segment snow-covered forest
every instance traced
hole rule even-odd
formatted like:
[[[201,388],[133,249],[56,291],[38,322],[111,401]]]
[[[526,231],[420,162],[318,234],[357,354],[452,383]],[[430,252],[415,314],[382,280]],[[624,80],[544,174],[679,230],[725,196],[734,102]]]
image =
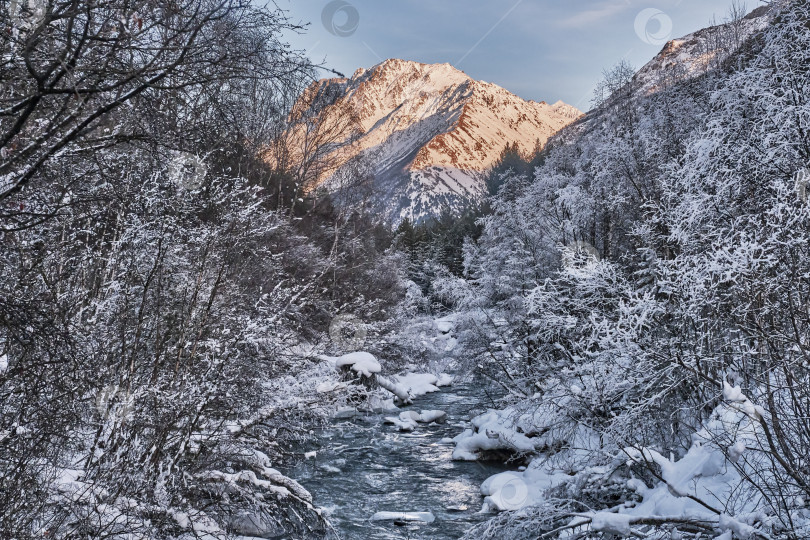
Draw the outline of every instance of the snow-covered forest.
[[[802,538],[810,536],[807,502],[810,383],[807,353],[810,318],[810,208],[807,197],[810,31],[810,3],[775,2],[769,27],[737,45],[733,22],[715,30],[723,47],[709,51],[703,73],[663,73],[653,94],[638,89],[649,82],[620,66],[606,74],[607,96],[581,123],[560,134],[533,175],[506,174],[480,239],[465,246],[465,278],[438,281],[437,292],[451,299],[466,321],[466,341],[477,368],[505,387],[510,406],[476,423],[479,432],[489,425],[512,431],[518,449],[532,454],[527,470],[515,474],[528,488],[529,505],[503,514],[469,534],[471,538]],[[489,487],[487,503],[509,510],[509,494]],[[456,448],[478,447],[472,431]]]
[[[363,158],[341,164],[329,193],[318,182],[336,170],[336,145],[358,129],[350,110],[324,116],[294,106],[319,69],[284,41],[285,33],[301,30],[283,11],[236,0],[49,0],[45,2],[0,0],[0,538],[7,539],[487,538],[800,540],[810,533],[810,1],[777,0],[749,15],[734,9],[725,23],[701,32],[691,61],[636,72],[624,63],[606,71],[591,110],[528,157],[508,145],[487,181],[489,197],[475,206],[425,222],[386,224],[375,216],[373,168]],[[454,503],[442,508],[376,506],[389,491],[416,498],[420,484],[394,485],[383,479],[416,483],[417,462],[474,483],[474,507]],[[355,464],[365,458],[384,472],[373,478]],[[339,523],[368,510],[359,531]],[[467,488],[448,480],[447,493]]]
[[[0,538],[164,538],[219,537],[238,529],[246,514],[259,516],[266,531],[289,530],[302,537],[325,528],[306,490],[274,468],[321,417],[327,404],[316,393],[318,363],[295,346],[322,339],[335,312],[348,312],[371,323],[393,317],[402,289],[395,257],[382,253],[386,234],[339,202],[313,196],[304,198],[294,172],[272,170],[260,156],[283,125],[288,104],[311,78],[311,65],[279,39],[292,26],[281,12],[261,10],[239,0],[167,2],[58,0],[41,5],[2,2],[0,120],[0,448]]]

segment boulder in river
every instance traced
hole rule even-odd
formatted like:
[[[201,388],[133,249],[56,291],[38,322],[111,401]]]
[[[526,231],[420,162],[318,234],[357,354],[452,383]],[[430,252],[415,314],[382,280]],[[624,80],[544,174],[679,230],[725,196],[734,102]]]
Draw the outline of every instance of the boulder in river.
[[[436,520],[433,512],[376,512],[371,518],[371,521],[383,521],[406,522],[414,522],[431,523]]]
[[[447,412],[439,410],[428,410],[419,412],[413,411],[404,411],[400,413],[399,417],[386,417],[384,421],[389,424],[393,424],[397,426],[400,431],[405,431],[409,432],[414,430],[418,423],[445,423],[447,416]]]

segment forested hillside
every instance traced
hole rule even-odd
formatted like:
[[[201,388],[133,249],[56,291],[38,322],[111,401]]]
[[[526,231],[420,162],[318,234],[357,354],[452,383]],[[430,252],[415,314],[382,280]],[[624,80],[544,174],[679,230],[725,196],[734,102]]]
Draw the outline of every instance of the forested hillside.
[[[501,446],[531,461],[526,471],[495,476],[481,487],[488,506],[508,511],[468,534],[470,538],[700,538],[805,538],[810,534],[806,504],[808,497],[808,337],[810,329],[810,209],[806,195],[810,112],[810,3],[784,0],[771,5],[769,26],[745,40],[734,39],[735,22],[713,30],[720,38],[703,71],[660,70],[653,92],[648,77],[635,77],[622,65],[606,74],[607,95],[585,119],[553,139],[534,175],[506,172],[480,238],[465,245],[465,276],[433,284],[466,316],[466,340],[474,366],[508,392],[506,408],[475,420],[471,429],[456,439],[456,456],[473,460],[497,445],[478,436],[499,429]]]

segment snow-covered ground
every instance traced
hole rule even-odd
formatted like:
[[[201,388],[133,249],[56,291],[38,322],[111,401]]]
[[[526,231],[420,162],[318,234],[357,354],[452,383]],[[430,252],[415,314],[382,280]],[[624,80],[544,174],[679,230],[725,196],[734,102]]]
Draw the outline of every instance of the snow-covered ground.
[[[614,456],[611,465],[584,467],[574,473],[556,464],[549,454],[536,452],[529,466],[491,476],[481,486],[483,512],[514,512],[542,506],[559,491],[596,482],[625,482],[626,488],[638,496],[614,507],[578,513],[557,531],[561,538],[573,537],[586,531],[638,538],[646,524],[671,524],[672,538],[687,538],[678,532],[679,523],[686,532],[692,523],[700,523],[715,531],[715,538],[724,540],[764,538],[762,526],[768,515],[769,501],[763,496],[737,497],[745,485],[745,475],[758,475],[764,458],[750,451],[760,446],[763,436],[760,420],[766,412],[752,404],[739,388],[725,383],[722,403],[716,407],[700,431],[694,436],[692,445],[682,457],[666,456],[654,449],[627,447]],[[471,427],[455,438],[454,459],[479,459],[481,450],[504,449],[533,452],[538,443],[522,434],[524,430],[543,432],[543,425],[528,426],[526,422],[542,420],[542,416],[519,415],[512,409],[490,411],[473,419]],[[808,518],[803,499],[799,497],[794,500],[792,511],[796,520]],[[642,480],[633,473],[638,467],[660,471],[652,482]]]

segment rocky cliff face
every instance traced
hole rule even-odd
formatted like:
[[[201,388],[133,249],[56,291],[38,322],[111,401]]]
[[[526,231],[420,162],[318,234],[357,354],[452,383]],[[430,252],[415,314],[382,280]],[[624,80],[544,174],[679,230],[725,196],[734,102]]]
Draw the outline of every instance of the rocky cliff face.
[[[507,143],[517,143],[525,153],[543,145],[555,133],[579,117],[582,112],[561,102],[551,104],[524,100],[497,85],[475,80],[447,64],[435,65],[392,59],[367,70],[360,69],[350,78],[320,80],[311,86],[301,98],[300,104],[327,103],[327,108],[337,108],[357,114],[358,135],[340,142],[340,160],[346,162],[358,156],[366,158],[375,177],[375,203],[388,219],[396,222],[406,217],[417,220],[440,213],[444,208],[457,209],[470,202],[480,200],[485,191],[485,176]],[[329,188],[332,175],[319,181]]]

